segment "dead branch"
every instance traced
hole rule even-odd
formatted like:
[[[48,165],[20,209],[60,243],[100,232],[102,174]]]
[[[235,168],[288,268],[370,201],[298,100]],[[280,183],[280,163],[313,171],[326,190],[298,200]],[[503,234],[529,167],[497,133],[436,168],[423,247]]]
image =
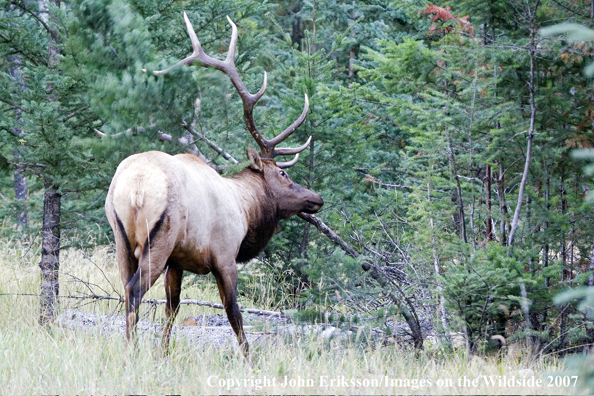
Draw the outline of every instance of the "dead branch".
[[[192,134],[196,136],[200,139],[204,141],[209,147],[222,156],[227,160],[234,164],[240,163],[232,156],[206,137],[205,135],[197,131],[189,125],[185,123],[182,123],[182,127]]]
[[[87,296],[61,295],[57,296],[57,298],[85,300],[85,299],[101,301],[102,300],[113,300],[124,304],[125,300],[123,297],[117,297],[106,295],[100,295],[92,294]],[[271,311],[251,308],[239,307],[240,311],[263,316],[277,316],[281,318],[290,318],[290,315],[282,312]],[[182,299],[179,304],[185,304],[203,306],[218,309],[224,309],[224,306],[221,304],[191,299]],[[165,304],[167,300],[155,299],[143,299],[141,303],[147,303],[152,305]],[[22,296],[41,297],[37,294],[23,293],[0,293],[0,296]]]
[[[187,147],[187,145],[191,140],[188,132],[185,137],[179,138],[178,137],[177,141],[180,145],[184,146],[187,153],[195,155],[204,161],[208,165],[212,168],[219,173],[226,169],[226,166],[220,166],[213,163],[204,156],[200,151],[194,143],[191,147]],[[173,137],[166,133],[159,131],[158,132],[161,141],[173,142]]]
[[[363,270],[369,273],[374,280],[383,288],[383,292],[399,309],[409,326],[414,342],[416,349],[423,349],[423,338],[418,317],[414,308],[411,302],[396,282],[386,275],[383,269],[374,265],[370,260],[365,260],[361,265]],[[321,220],[313,215],[299,212],[298,216],[313,225],[333,242],[337,244],[349,255],[354,258],[360,257],[360,253],[350,246]],[[392,288],[397,289],[395,293]]]
[[[376,184],[383,187],[390,188],[398,189],[413,190],[415,189],[423,191],[427,191],[427,189],[419,187],[414,186],[410,186],[398,184],[393,184],[385,183],[380,180],[369,174],[365,174],[363,181],[371,183]],[[433,192],[446,193],[448,193],[446,191],[438,190],[432,190]]]

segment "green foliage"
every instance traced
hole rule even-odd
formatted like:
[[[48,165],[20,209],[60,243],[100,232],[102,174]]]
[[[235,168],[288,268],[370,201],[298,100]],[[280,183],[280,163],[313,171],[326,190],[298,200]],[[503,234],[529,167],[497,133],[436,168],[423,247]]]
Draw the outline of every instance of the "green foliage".
[[[460,252],[459,259],[443,264],[448,268],[440,278],[447,307],[452,314],[452,328],[467,335],[469,343],[472,349],[485,349],[492,335],[505,335],[507,322],[511,313],[520,306],[515,296],[519,295],[518,275],[514,268],[517,264],[507,254],[506,249],[494,243],[490,243],[474,255],[467,252]]]

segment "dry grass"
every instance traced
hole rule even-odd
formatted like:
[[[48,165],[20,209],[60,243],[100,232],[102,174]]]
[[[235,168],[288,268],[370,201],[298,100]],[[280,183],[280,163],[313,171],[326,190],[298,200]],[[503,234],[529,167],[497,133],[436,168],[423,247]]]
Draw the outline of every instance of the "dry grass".
[[[98,332],[75,332],[55,326],[45,329],[37,325],[38,298],[2,295],[0,299],[0,388],[4,394],[148,394],[214,393],[363,394],[564,394],[576,392],[574,387],[549,387],[547,377],[563,369],[562,362],[553,358],[529,362],[518,350],[502,358],[469,356],[463,353],[447,353],[437,345],[419,354],[395,346],[363,345],[354,342],[326,341],[315,338],[277,340],[274,344],[252,348],[253,363],[249,365],[235,350],[198,347],[182,340],[174,345],[170,355],[165,357],[149,338],[142,339],[137,348],[126,350],[123,336],[116,333],[105,335]],[[64,251],[62,257],[61,294],[81,294],[88,288],[77,279],[83,280],[98,293],[104,291],[113,294],[122,289],[113,255],[107,247],[99,247],[86,254],[79,250]],[[1,243],[0,248],[0,293],[37,293],[39,287],[38,256],[16,243]],[[210,281],[195,281],[188,276],[182,297],[218,302],[218,292]],[[483,376],[522,378],[518,370],[531,369],[542,386],[487,386]],[[183,306],[178,319],[193,315],[222,313],[215,310],[193,306]],[[99,302],[78,309],[107,313],[119,308],[114,302]],[[158,281],[146,297],[159,299],[164,297],[162,282]],[[478,384],[459,382],[464,377],[471,381],[478,377]],[[164,316],[162,306],[156,314],[156,319]],[[62,301],[62,308],[74,303]],[[452,382],[440,386],[439,380]],[[250,305],[246,300],[239,304]],[[290,386],[283,386],[286,379]]]

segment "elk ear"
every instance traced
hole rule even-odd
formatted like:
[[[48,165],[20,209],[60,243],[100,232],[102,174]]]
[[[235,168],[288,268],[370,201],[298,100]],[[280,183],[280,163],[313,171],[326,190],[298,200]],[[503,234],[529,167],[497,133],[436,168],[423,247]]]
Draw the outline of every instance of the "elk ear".
[[[262,161],[258,152],[252,148],[247,146],[246,150],[247,156],[251,163],[249,167],[253,170],[257,171],[261,171],[263,170]]]

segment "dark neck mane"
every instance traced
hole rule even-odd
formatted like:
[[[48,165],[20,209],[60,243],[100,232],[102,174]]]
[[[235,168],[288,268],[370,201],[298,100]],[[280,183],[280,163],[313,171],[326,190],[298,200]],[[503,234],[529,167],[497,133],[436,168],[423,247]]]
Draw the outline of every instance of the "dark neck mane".
[[[247,233],[242,242],[237,256],[236,261],[240,263],[246,262],[254,258],[265,248],[276,231],[278,226],[279,219],[277,206],[274,198],[268,189],[262,175],[248,168],[237,175],[234,179],[251,191],[251,194],[246,194],[248,208],[246,212],[248,225]]]

